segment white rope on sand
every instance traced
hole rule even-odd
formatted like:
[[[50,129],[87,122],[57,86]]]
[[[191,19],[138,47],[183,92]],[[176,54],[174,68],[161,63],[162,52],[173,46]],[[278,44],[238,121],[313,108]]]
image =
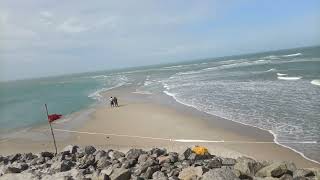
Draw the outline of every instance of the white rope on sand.
[[[179,139],[161,138],[157,137],[139,136],[131,135],[119,134],[107,133],[93,132],[79,131],[60,129],[53,129],[56,131],[64,132],[75,133],[91,135],[98,135],[111,136],[122,137],[135,138],[146,139],[157,140],[170,141],[186,143],[224,143],[243,144],[272,144],[276,142],[270,141],[234,141],[214,140],[205,140],[185,139]],[[280,142],[283,143],[302,144],[317,144],[317,141],[283,141],[285,142]]]

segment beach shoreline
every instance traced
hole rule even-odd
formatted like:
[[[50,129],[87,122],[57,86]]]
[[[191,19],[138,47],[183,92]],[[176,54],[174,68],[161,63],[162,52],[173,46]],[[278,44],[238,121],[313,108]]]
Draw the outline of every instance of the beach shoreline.
[[[320,167],[319,164],[306,159],[296,152],[290,149],[274,143],[274,136],[268,132],[260,129],[209,115],[190,107],[185,106],[177,102],[171,97],[164,95],[150,95],[131,93],[135,91],[135,87],[123,86],[101,93],[106,100],[111,96],[115,96],[119,98],[120,108],[110,108],[106,103],[97,105],[92,111],[85,116],[78,114],[83,118],[80,123],[71,121],[66,123],[54,123],[54,127],[58,145],[58,150],[69,144],[86,145],[90,144],[106,148],[112,148],[125,151],[133,147],[141,148],[164,147],[172,151],[178,151],[196,145],[203,145],[209,148],[212,154],[216,154],[220,156],[235,158],[244,155],[262,160],[285,160],[295,162],[298,167]],[[0,143],[0,154],[8,154],[16,152],[39,152],[44,150],[53,151],[52,140],[48,126],[43,126],[34,128],[28,132],[34,135],[28,136],[19,136]],[[42,137],[34,141],[33,137]],[[254,142],[267,142],[265,143],[252,143]],[[76,123],[76,125],[70,125],[70,123]],[[150,116],[153,120],[149,120]]]

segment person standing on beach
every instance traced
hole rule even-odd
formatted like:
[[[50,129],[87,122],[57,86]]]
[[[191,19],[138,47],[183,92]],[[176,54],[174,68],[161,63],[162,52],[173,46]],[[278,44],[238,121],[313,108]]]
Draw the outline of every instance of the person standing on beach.
[[[109,100],[110,102],[110,106],[113,107],[114,107],[114,98],[112,97],[111,96]]]
[[[113,100],[114,106],[117,107],[118,107],[118,102],[116,97],[114,97]]]

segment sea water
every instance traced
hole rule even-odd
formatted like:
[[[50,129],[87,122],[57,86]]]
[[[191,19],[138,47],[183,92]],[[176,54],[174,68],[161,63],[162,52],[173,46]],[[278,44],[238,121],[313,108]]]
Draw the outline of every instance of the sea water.
[[[320,47],[308,47],[244,55],[204,59],[195,61],[135,68],[113,71],[98,72],[48,78],[7,82],[0,82],[0,131],[8,131],[13,129],[33,126],[37,124],[46,123],[44,104],[48,104],[50,113],[58,113],[66,115],[86,108],[98,102],[108,101],[101,98],[101,92],[126,84],[137,87],[134,93],[153,94],[166,94],[173,97],[177,102],[193,107],[201,111],[230,120],[269,131],[273,134],[277,143],[290,148],[313,160],[320,161],[320,122]]]

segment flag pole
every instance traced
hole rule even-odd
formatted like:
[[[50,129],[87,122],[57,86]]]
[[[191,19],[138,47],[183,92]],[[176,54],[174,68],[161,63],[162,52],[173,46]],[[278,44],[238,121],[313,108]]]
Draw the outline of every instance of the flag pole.
[[[49,119],[49,115],[47,107],[47,104],[45,104],[45,107],[48,120],[52,135],[54,143],[55,149],[55,155],[57,155],[57,148],[55,138],[52,127],[51,123]]]

